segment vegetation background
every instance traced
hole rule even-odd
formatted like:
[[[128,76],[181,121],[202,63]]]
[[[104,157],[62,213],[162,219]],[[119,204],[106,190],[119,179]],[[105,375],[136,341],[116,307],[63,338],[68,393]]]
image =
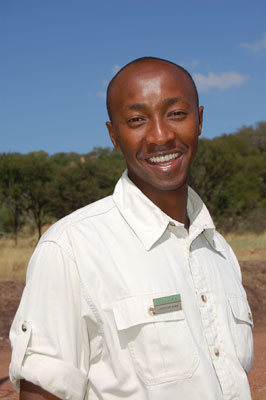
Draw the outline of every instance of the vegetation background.
[[[12,236],[17,244],[18,234],[27,227],[27,232],[31,235],[36,227],[39,238],[44,225],[49,224],[83,206],[111,194],[117,181],[125,167],[124,159],[121,153],[107,148],[96,148],[87,154],[69,153],[58,153],[50,156],[42,151],[25,154],[15,153],[0,153],[0,236]],[[200,139],[198,153],[191,170],[190,179],[190,184],[199,194],[207,205],[213,217],[217,227],[225,233],[248,231],[258,233],[264,232],[266,225],[266,122],[259,122],[256,126],[243,127],[233,134],[225,135],[211,139]]]
[[[8,367],[10,356],[8,333],[24,287],[25,275],[27,264],[41,233],[52,223],[74,210],[112,193],[115,185],[125,167],[122,155],[107,148],[96,148],[87,154],[69,153],[59,153],[51,155],[41,151],[26,154],[12,153],[0,153],[0,346],[0,357],[3,362],[0,366],[0,397],[9,400],[17,400],[18,396],[14,391],[8,381]],[[253,400],[261,400],[266,398],[265,372],[266,360],[265,346],[266,308],[266,166],[266,122],[261,122],[253,127],[243,127],[234,133],[211,139],[200,139],[198,153],[190,174],[190,184],[201,196],[210,210],[218,229],[222,231],[238,256],[241,265],[243,280],[251,307],[256,328],[254,332],[255,344],[255,361],[253,370],[249,376]]]

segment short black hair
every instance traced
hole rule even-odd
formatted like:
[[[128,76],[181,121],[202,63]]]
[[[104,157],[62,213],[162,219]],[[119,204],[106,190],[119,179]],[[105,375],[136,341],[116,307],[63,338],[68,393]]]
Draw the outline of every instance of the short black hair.
[[[111,109],[110,111],[111,105],[111,89],[116,79],[122,71],[128,67],[129,66],[136,63],[154,61],[161,61],[175,66],[183,71],[189,78],[194,88],[196,97],[197,107],[199,107],[199,100],[198,91],[195,83],[191,75],[186,69],[179,65],[171,61],[164,59],[156,57],[150,56],[146,56],[144,57],[138,58],[128,63],[119,70],[111,80],[108,85],[106,95],[106,104],[108,115],[111,122]]]

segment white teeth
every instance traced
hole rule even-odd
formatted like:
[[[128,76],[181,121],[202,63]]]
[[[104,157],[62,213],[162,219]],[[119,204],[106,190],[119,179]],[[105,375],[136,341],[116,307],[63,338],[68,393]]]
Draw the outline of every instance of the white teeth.
[[[150,161],[154,163],[161,163],[166,162],[170,160],[178,157],[180,153],[174,153],[172,154],[168,154],[164,156],[158,156],[149,158],[149,162]]]

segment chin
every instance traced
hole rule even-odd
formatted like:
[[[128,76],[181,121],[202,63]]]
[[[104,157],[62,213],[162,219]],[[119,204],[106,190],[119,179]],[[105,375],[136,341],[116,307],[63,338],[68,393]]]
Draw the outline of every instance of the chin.
[[[180,190],[181,189],[185,186],[187,185],[187,179],[182,180],[177,182],[166,182],[168,181],[162,182],[163,181],[158,182],[154,182],[150,181],[149,183],[152,188],[163,192]]]

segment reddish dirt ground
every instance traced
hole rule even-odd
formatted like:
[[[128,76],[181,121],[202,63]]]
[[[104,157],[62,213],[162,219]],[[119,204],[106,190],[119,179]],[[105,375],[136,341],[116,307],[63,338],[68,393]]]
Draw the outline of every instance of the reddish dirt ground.
[[[243,282],[247,292],[248,298],[252,310],[255,325],[254,334],[254,346],[255,356],[253,369],[249,375],[249,379],[253,400],[266,400],[266,348],[265,344],[266,338],[266,261],[252,261],[248,262],[241,262],[243,278]],[[24,285],[20,282],[9,281],[7,282],[0,282],[0,313],[1,317],[0,324],[0,358],[1,362],[0,367],[0,400],[18,400],[18,395],[13,389],[8,377],[8,367],[10,360],[10,352],[9,343],[7,338],[11,322],[18,305]]]

